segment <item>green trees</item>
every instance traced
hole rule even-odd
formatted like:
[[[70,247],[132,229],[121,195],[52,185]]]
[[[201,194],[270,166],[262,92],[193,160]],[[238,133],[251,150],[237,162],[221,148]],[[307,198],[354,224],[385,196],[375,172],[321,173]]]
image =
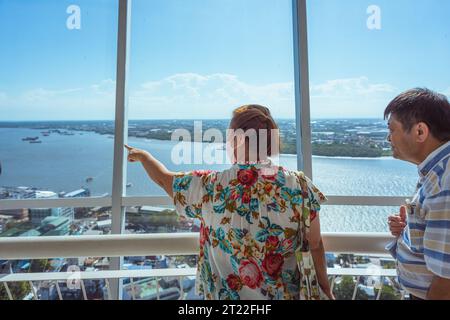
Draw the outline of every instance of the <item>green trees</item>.
[[[14,300],[20,300],[24,298],[27,294],[31,292],[31,287],[29,282],[9,282],[8,285],[9,289]],[[49,268],[49,264],[48,259],[34,259],[36,260],[31,260],[27,272],[33,273],[44,272]],[[5,287],[3,283],[0,283],[0,300],[9,300],[9,298]]]
[[[339,282],[334,284],[334,294],[337,300],[352,300],[353,295],[355,287],[359,284],[355,282],[355,278],[351,276],[342,276]],[[382,288],[381,294],[379,298],[381,300],[401,300],[401,294],[394,286],[385,284]],[[365,291],[360,288],[356,292],[355,300],[364,300],[375,299],[378,295],[380,289],[374,289],[374,296],[372,295],[369,296]]]
[[[334,293],[337,300],[351,300],[352,298],[355,284],[352,276],[343,276],[340,282],[334,286]]]
[[[354,279],[354,277],[350,276],[342,276],[342,277],[339,283],[335,284],[334,289],[334,293],[337,300],[352,300],[355,287],[359,285]],[[364,290],[358,289],[356,293],[355,300],[369,300],[371,297]]]
[[[45,272],[48,266],[48,259],[34,259],[36,260],[31,260],[30,265],[29,271],[27,271],[33,273],[40,272]]]
[[[400,300],[401,296],[399,292],[396,291],[393,287],[389,286],[383,286],[382,291],[380,296],[380,300]],[[378,291],[377,289],[377,293],[378,295]]]
[[[373,146],[335,143],[331,144],[320,144],[312,143],[312,154],[319,156],[329,156],[352,157],[381,157],[383,154],[383,149],[379,148]]]

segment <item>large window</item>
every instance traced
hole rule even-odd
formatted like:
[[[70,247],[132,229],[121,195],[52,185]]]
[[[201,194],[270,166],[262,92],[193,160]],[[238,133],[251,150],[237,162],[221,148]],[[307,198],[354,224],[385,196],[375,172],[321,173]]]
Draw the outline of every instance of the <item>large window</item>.
[[[386,140],[388,129],[383,117],[384,109],[391,100],[402,91],[415,87],[425,86],[449,94],[450,76],[447,71],[450,67],[450,45],[447,39],[450,26],[446,14],[450,8],[448,1],[443,0],[423,1],[368,1],[354,0],[344,1],[314,0],[307,2],[308,18],[309,62],[310,85],[313,177],[316,184],[328,195],[351,196],[395,196],[408,197],[412,195],[418,178],[416,166],[392,158],[389,144]],[[398,208],[341,207],[331,206],[323,210],[325,218],[324,229],[328,231],[354,231],[359,229],[346,230],[351,224],[341,222],[361,219],[359,231],[387,231],[386,216]]]
[[[77,197],[111,194],[113,149],[112,144],[114,111],[118,1],[70,1],[40,0],[36,1],[0,1],[0,37],[2,44],[0,55],[0,153],[1,172],[0,187],[27,187],[56,193],[58,198],[82,188],[86,192],[78,192]],[[24,198],[25,194],[16,193],[16,198]]]
[[[115,94],[117,58],[118,1],[60,1],[42,0],[29,3],[0,1],[0,35],[5,45],[0,53],[0,166],[0,195],[2,199],[50,199],[112,195]],[[174,129],[184,129],[192,133],[197,120],[204,132],[211,127],[225,133],[233,109],[242,104],[257,103],[269,106],[280,127],[282,135],[281,164],[293,169],[297,168],[296,146],[301,119],[295,120],[295,67],[292,1],[194,1],[187,5],[181,0],[150,1],[134,0],[130,17],[129,72],[127,76],[127,115],[129,144],[149,150],[173,171],[184,171],[201,168],[226,169],[228,164],[209,164],[203,159],[191,158],[189,163],[175,163],[171,153],[178,141],[169,141]],[[448,27],[444,8],[450,6],[444,0],[424,1],[371,2],[354,0],[343,3],[320,0],[307,2],[312,160],[313,180],[326,195],[357,197],[361,196],[406,197],[412,194],[417,175],[414,165],[392,159],[386,138],[387,130],[382,114],[387,103],[402,90],[417,86],[426,86],[448,94],[450,80],[448,74],[450,45],[445,41]],[[150,181],[140,165],[128,164],[124,191],[127,196],[165,196],[163,190]],[[334,228],[349,207],[327,206],[323,211],[326,231],[351,231]],[[216,154],[226,157],[221,144],[212,144],[201,137],[191,144],[192,150],[214,146]],[[390,208],[370,208],[378,213],[372,219],[384,220]],[[150,201],[136,203],[136,211],[143,205],[164,206],[168,201]],[[385,225],[373,229],[365,228],[360,231],[387,231]],[[356,206],[352,212],[364,214],[369,210]],[[10,219],[3,211],[2,221]]]
[[[116,63],[118,10],[118,1],[70,1],[40,0],[36,1],[0,1],[0,37],[2,44],[0,55],[0,148],[0,199],[69,200],[98,196],[111,196],[112,182]],[[29,236],[95,234],[91,222],[97,211],[66,207],[62,203],[62,207],[10,209],[0,206],[0,236]]]
[[[225,139],[225,131],[228,127],[233,109],[243,104],[256,103],[269,106],[275,118],[279,121],[282,132],[286,133],[292,144],[284,152],[295,153],[295,112],[293,51],[292,36],[292,1],[216,1],[200,0],[187,3],[179,0],[160,0],[156,1],[134,0],[132,10],[129,92],[129,144],[148,150],[171,170],[184,171],[195,169],[226,169],[228,165],[215,163],[211,166],[204,158],[194,159],[194,143],[190,161],[179,164],[171,158],[171,152],[178,141],[169,141],[174,130],[183,129],[193,132],[196,119],[204,132],[211,128],[219,130]],[[149,180],[143,169],[135,164],[129,164],[127,172],[127,195],[165,195],[164,191]],[[215,144],[215,151],[225,163],[226,156],[221,144]],[[197,139],[195,145],[204,149],[211,144]]]
[[[383,111],[389,101],[403,90],[423,85],[450,96],[450,43],[448,39],[450,5],[447,0],[380,0],[375,3],[364,0],[307,0],[307,42],[303,28],[306,22],[293,20],[295,3],[302,9],[305,2],[288,0],[191,0],[133,0],[130,8],[127,0],[62,0],[12,1],[0,0],[0,177],[0,237],[195,232],[199,230],[199,221],[178,219],[170,200],[161,188],[152,182],[138,163],[125,164],[121,141],[149,151],[172,171],[189,171],[195,169],[227,169],[228,163],[208,163],[202,151],[200,159],[193,156],[196,149],[214,151],[217,159],[226,160],[224,146],[203,136],[194,137],[194,128],[216,129],[225,136],[232,110],[240,105],[254,103],[268,106],[280,127],[282,139],[280,164],[296,170],[300,159],[312,162],[312,180],[331,200],[321,211],[322,232],[387,232],[386,217],[396,210],[401,201],[413,193],[417,176],[416,166],[391,158]],[[59,271],[70,263],[84,270],[118,269],[185,268],[195,266],[195,257],[146,256],[142,257],[102,258],[23,260],[0,260],[1,270]],[[151,278],[124,281],[122,298],[155,299],[155,288],[163,287],[168,298],[192,294],[192,278],[182,285],[174,279],[164,283]],[[187,162],[175,162],[172,152],[179,141],[170,141],[175,129],[184,129],[192,135],[184,144],[193,151]],[[94,297],[104,296],[105,283],[91,282],[89,287]],[[30,288],[17,286],[17,298],[27,294]],[[311,142],[303,121],[310,114]],[[308,45],[308,71],[301,56]],[[68,297],[80,298],[81,292],[66,291]],[[309,80],[310,88],[294,79]],[[114,294],[119,294],[118,281],[114,281]],[[56,291],[43,288],[50,298]]]

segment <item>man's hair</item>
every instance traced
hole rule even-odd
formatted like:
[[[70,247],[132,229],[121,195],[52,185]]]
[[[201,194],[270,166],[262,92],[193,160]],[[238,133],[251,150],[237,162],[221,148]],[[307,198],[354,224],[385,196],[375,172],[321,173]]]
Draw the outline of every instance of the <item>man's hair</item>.
[[[450,141],[450,104],[446,96],[425,88],[415,88],[402,93],[392,100],[386,108],[384,112],[384,118],[388,119],[391,114],[402,124],[404,130],[409,132],[415,124],[422,122],[427,125],[432,135],[441,142]]]

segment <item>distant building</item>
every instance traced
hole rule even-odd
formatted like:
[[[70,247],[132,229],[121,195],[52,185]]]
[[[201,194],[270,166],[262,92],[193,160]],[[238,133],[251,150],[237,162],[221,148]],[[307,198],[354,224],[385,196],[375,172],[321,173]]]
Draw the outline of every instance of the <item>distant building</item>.
[[[105,219],[107,220],[103,220],[97,221],[97,228],[100,230],[106,231],[110,229],[111,229],[112,221],[111,219]]]
[[[70,231],[71,220],[66,217],[48,217],[44,219],[44,220],[41,227],[37,230],[41,233],[42,236],[60,236],[67,235],[71,232]]]
[[[50,217],[59,217],[63,215],[71,215],[70,210],[68,213],[67,211],[62,209],[63,208],[41,208],[37,209],[30,209],[30,221],[31,221],[33,225],[41,225],[45,218]]]
[[[40,225],[46,217],[64,217],[69,219],[70,223],[74,220],[74,208],[68,207],[62,208],[46,208],[30,209],[30,221],[35,225]],[[90,196],[90,191],[87,189],[80,189],[63,195],[63,198],[74,198],[85,197]],[[58,198],[57,194],[53,192],[49,191],[35,191],[35,198],[44,198],[49,199]]]
[[[0,209],[0,215],[5,216],[11,217],[12,218],[18,220],[26,219],[28,216],[28,209],[12,209],[6,210],[2,209],[1,211]]]
[[[179,299],[181,295],[181,291],[179,287],[178,279],[171,283],[172,287],[162,288],[160,279],[159,283],[160,287],[158,290],[157,286],[158,286],[155,279],[148,278],[132,283],[125,284],[125,280],[124,283],[122,296],[123,300],[157,300],[158,298],[161,300],[175,300]]]
[[[1,210],[0,214],[9,215],[14,216],[15,219],[23,219],[28,216],[33,225],[40,225],[45,218],[49,216],[66,217],[73,222],[74,216],[74,208],[34,208],[27,210],[20,209],[18,210]],[[17,187],[0,187],[0,199],[55,199],[60,197],[55,192],[38,190],[37,189],[23,186]],[[88,188],[83,188],[62,195],[63,198],[73,198],[86,197],[90,196],[90,192]]]
[[[81,188],[83,189],[80,189],[67,193],[62,197],[67,198],[73,198],[88,197],[90,196],[90,192],[89,189],[85,188]]]
[[[58,299],[57,290],[55,284],[50,282],[51,281],[42,281],[39,286],[37,294],[38,294],[40,300],[56,300]]]
[[[0,234],[6,229],[7,225],[13,218],[11,216],[5,215],[0,215]]]
[[[18,233],[13,236],[17,237],[28,237],[41,236],[41,233],[36,229],[31,229],[24,232]]]
[[[139,211],[140,214],[158,214],[168,210],[172,210],[173,209],[159,207],[153,206],[141,206],[140,210]]]
[[[90,190],[86,188],[82,188],[65,194],[64,196],[63,194],[63,198],[76,198],[89,197],[90,195]],[[86,210],[83,208],[62,208],[61,216],[69,217],[72,221],[74,219],[75,215],[75,213]]]
[[[129,213],[138,214],[140,209],[138,208],[140,207],[127,207],[126,209],[126,213]]]
[[[97,206],[99,207],[95,207],[91,209],[90,208],[90,212],[93,214],[97,214],[96,215],[103,213],[108,210],[108,207],[107,207]]]
[[[29,214],[30,220],[31,221],[33,225],[41,225],[41,224],[46,217],[51,216],[59,216],[60,214],[60,209],[58,208],[34,208],[29,210]],[[54,199],[58,198],[57,194],[53,192],[49,191],[35,191],[35,198],[40,199]]]
[[[27,199],[36,198],[35,193],[36,193],[36,189],[22,186],[18,187],[1,187],[0,190],[0,199]]]
[[[62,217],[48,216],[43,219],[41,224],[38,228],[28,230],[22,233],[14,236],[61,236],[70,234],[70,229],[71,221],[66,217]]]
[[[91,235],[96,236],[103,235],[104,233],[103,231],[99,230],[94,230],[90,229],[92,230],[88,230],[82,234],[85,235]]]

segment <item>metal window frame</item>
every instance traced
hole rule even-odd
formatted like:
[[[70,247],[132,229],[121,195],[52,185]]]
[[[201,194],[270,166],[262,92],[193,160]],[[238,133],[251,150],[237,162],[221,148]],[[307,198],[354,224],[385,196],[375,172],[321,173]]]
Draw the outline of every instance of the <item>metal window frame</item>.
[[[127,81],[129,61],[130,32],[131,20],[131,8],[132,0],[119,0],[119,10],[117,48],[115,122],[112,197],[92,197],[68,199],[52,199],[0,200],[0,208],[5,210],[12,209],[38,208],[73,207],[111,207],[112,215],[112,235],[123,234],[125,214],[125,208],[129,206],[156,205],[169,205],[173,204],[172,200],[166,196],[133,197],[125,195],[127,166],[123,144],[127,142],[128,134]],[[295,104],[297,148],[297,167],[312,179],[312,161],[310,115],[309,73],[308,54],[307,19],[306,0],[292,0],[294,57],[295,93]],[[405,197],[373,196],[329,196],[326,205],[394,206],[403,205]],[[112,279],[111,284],[112,298],[121,299],[121,279]],[[122,257],[112,258],[111,269],[116,270],[121,270]]]
[[[311,136],[310,113],[309,73],[308,52],[307,21],[306,0],[292,0],[293,28],[293,46],[294,70],[295,108],[296,122],[297,128],[296,132],[297,162],[297,169],[303,171],[306,175],[312,179],[312,157]]]
[[[127,85],[129,65],[129,56],[131,25],[131,0],[119,0],[117,51],[116,94],[114,148],[113,174],[112,193],[111,222],[111,234],[122,234],[125,224],[125,208],[122,204],[122,198],[125,196],[126,188],[127,164],[124,146],[127,142],[128,134],[128,94]],[[112,279],[110,283],[111,294],[113,299],[118,300],[122,300],[122,287],[123,283],[122,279]],[[123,263],[123,256],[111,258],[110,269],[115,270],[121,270]]]

